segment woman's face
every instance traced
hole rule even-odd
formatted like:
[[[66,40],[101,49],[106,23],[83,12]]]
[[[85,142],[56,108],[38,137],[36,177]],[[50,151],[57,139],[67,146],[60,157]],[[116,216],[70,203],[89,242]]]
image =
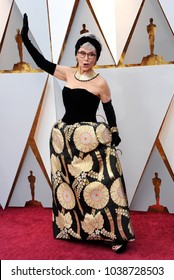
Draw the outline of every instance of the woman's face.
[[[89,48],[81,47],[80,48],[77,53],[77,54],[76,58],[77,56],[78,67],[79,67],[81,71],[88,71],[92,69],[92,68],[96,63],[96,51],[95,49],[91,50]]]

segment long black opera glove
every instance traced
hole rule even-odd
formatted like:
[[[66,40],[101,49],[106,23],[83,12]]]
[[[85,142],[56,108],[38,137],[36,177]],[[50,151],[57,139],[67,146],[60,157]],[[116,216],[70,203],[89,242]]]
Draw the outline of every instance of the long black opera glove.
[[[112,145],[115,144],[115,146],[118,146],[121,141],[121,137],[120,139],[119,134],[116,122],[116,118],[114,110],[111,99],[110,101],[106,103],[101,103],[103,104],[103,108],[105,112],[106,117],[107,119],[109,127],[110,126],[112,134],[112,143],[111,143]]]
[[[21,32],[21,36],[24,44],[31,56],[37,65],[39,67],[43,70],[52,75],[53,75],[56,67],[56,64],[53,63],[45,59],[43,55],[35,48],[31,42],[28,37],[28,29],[29,31],[28,22],[28,18],[26,13],[25,12],[23,19],[23,26]]]

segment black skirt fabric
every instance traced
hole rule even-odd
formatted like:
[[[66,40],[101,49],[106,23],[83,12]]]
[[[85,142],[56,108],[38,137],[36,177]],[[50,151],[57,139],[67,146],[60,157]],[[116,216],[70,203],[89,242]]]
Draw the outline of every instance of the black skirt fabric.
[[[98,240],[115,243],[134,240],[134,234],[131,222],[125,186],[120,161],[115,146],[111,144],[112,136],[109,128],[106,123],[99,122],[95,123],[91,122],[82,122],[69,125],[60,120],[52,128],[50,140],[51,172],[53,191],[53,233],[55,238],[60,239],[87,240]]]

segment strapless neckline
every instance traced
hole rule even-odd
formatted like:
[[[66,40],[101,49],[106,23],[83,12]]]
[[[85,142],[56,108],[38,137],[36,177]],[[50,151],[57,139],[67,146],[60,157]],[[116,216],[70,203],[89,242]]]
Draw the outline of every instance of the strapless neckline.
[[[82,91],[83,91],[97,98],[100,98],[98,96],[88,90],[84,88],[71,88],[67,86],[64,86],[64,89],[66,89],[70,91],[79,91],[77,92]]]

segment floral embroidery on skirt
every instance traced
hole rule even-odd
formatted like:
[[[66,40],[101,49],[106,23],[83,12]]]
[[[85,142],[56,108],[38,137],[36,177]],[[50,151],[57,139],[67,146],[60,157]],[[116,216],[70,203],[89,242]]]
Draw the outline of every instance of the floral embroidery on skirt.
[[[117,241],[121,242],[134,240],[134,233],[131,223],[126,192],[121,166],[115,146],[111,146],[112,135],[107,124],[100,122],[95,123],[87,122],[76,123],[72,125],[68,125],[60,120],[52,127],[50,141],[51,172],[53,191],[53,232],[55,238],[67,239],[90,240]]]

